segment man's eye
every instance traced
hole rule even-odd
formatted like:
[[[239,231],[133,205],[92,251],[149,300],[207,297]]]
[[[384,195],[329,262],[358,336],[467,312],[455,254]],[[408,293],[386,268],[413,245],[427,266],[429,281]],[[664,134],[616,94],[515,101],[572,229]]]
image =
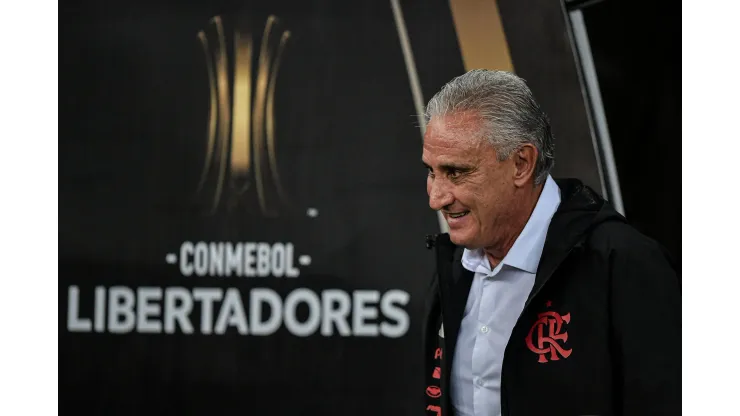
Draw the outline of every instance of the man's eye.
[[[434,174],[432,169],[431,168],[427,168],[427,172],[429,177],[434,177]]]
[[[449,171],[448,175],[451,179],[455,179],[459,177],[461,173],[459,170],[453,170]]]

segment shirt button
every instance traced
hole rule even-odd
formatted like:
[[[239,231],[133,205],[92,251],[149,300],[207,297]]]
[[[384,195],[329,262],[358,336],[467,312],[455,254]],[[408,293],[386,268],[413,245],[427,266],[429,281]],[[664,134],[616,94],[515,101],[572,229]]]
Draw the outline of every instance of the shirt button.
[[[484,382],[483,382],[482,378],[478,378],[476,382],[477,385],[479,386],[483,386]]]
[[[480,330],[481,330],[481,332],[485,334],[486,333],[488,333],[490,329],[485,325],[483,325]]]

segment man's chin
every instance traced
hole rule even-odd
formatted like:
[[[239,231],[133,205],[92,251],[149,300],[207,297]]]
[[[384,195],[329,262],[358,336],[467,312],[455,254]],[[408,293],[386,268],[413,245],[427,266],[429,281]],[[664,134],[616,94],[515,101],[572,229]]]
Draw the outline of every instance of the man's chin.
[[[457,230],[450,230],[449,234],[451,242],[457,246],[461,246],[469,250],[475,250],[480,248],[473,236],[468,233]]]

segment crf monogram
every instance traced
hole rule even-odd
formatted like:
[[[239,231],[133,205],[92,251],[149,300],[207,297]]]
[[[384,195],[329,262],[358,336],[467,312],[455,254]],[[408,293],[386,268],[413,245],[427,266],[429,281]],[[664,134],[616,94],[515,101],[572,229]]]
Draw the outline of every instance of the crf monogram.
[[[276,152],[274,99],[277,75],[283,50],[290,36],[290,31],[280,31],[277,17],[269,16],[266,22],[257,54],[256,76],[253,72],[253,54],[255,50],[251,33],[238,29],[234,31],[232,57],[227,51],[225,30],[221,17],[217,16],[210,20],[210,37],[204,29],[196,35],[204,51],[210,91],[210,106],[207,130],[207,147],[204,165],[198,187],[198,194],[203,193],[206,183],[213,194],[209,198],[210,212],[214,213],[221,203],[226,192],[231,198],[230,205],[234,206],[241,196],[255,189],[262,214],[273,216],[278,213],[273,200],[285,203],[286,197],[278,173]]]
[[[563,331],[563,322],[570,324],[570,313],[561,316],[558,312],[548,311],[539,314],[537,319],[525,339],[527,347],[532,351],[539,355],[538,363],[548,363],[547,355],[549,352],[549,360],[555,361],[560,359],[558,355],[567,358],[571,355],[572,349],[564,349],[559,342],[566,343],[568,339],[568,335],[567,331]],[[551,306],[551,302],[547,301],[547,306]]]

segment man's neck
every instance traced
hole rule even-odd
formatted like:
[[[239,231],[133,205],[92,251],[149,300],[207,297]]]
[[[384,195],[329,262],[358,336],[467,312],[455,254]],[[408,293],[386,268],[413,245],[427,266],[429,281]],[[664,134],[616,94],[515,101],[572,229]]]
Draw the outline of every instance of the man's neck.
[[[484,252],[490,264],[490,268],[495,268],[505,257],[513,246],[529,220],[536,206],[540,196],[544,188],[544,185],[538,185],[532,193],[528,194],[525,200],[520,203],[516,204],[520,207],[526,207],[526,209],[517,208],[510,218],[509,227],[501,233],[505,237],[497,239],[497,244],[484,248]]]

